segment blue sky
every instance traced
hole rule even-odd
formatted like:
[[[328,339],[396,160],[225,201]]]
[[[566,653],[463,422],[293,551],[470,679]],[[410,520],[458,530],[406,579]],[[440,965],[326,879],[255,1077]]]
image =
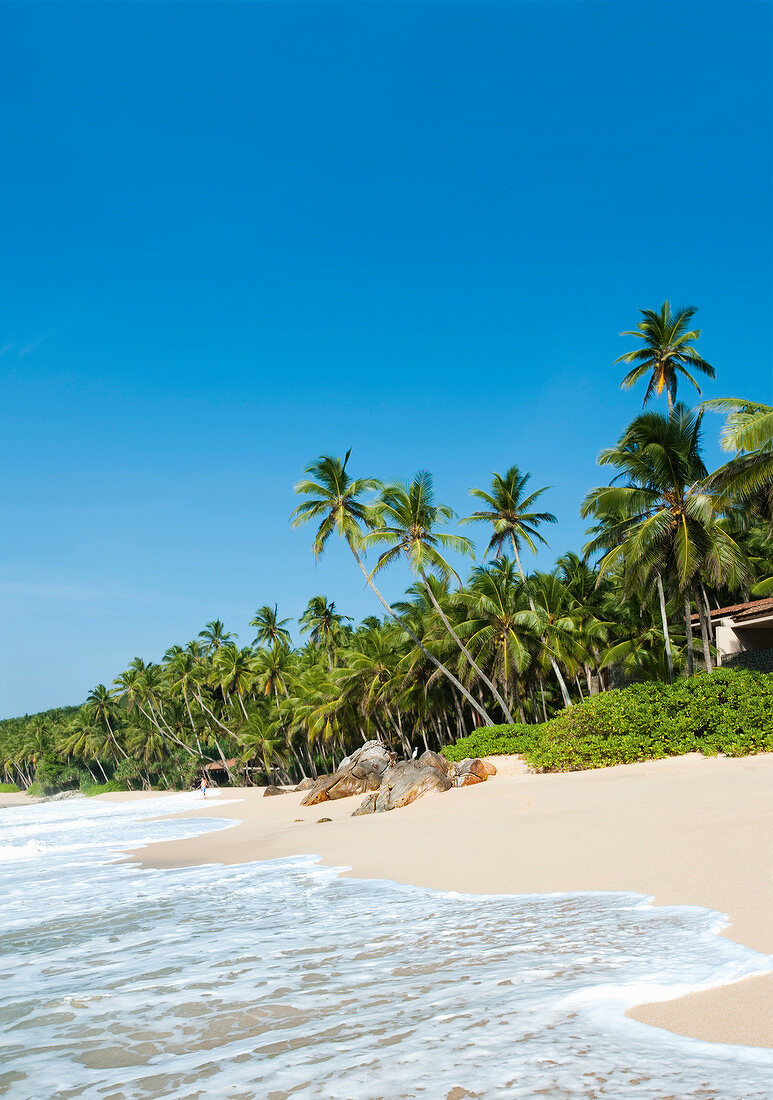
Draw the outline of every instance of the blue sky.
[[[639,410],[644,390],[621,393],[614,359],[632,343],[617,334],[635,325],[639,306],[698,304],[704,354],[718,370],[705,395],[738,394],[771,401],[771,4],[758,2],[317,3],[15,4],[0,5],[0,194],[4,213],[0,305],[0,717],[80,701],[96,682],[109,682],[137,654],[153,660],[217,616],[249,642],[249,617],[264,602],[295,618],[320,591],[356,618],[379,610],[339,546],[313,566],[310,532],[289,531],[293,484],[316,454],[353,449],[352,472],[391,478],[430,468],[439,498],[466,513],[469,491],[514,462],[529,472],[560,520],[538,565],[584,542],[578,502],[601,477],[595,457]],[[718,417],[707,423],[707,460],[717,462]],[[395,599],[409,580],[397,569],[382,582]]]

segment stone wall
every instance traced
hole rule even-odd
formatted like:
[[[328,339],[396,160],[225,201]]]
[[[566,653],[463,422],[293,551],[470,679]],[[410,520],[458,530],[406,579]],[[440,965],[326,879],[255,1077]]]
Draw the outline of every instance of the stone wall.
[[[773,649],[744,650],[738,653],[724,655],[722,661],[722,668],[742,668],[769,673],[773,673]]]

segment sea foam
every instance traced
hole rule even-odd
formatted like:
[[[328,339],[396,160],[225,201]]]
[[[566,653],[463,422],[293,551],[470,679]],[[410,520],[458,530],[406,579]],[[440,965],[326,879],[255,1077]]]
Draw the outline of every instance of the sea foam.
[[[130,848],[229,826],[220,819],[171,819],[168,814],[196,807],[198,796],[188,794],[128,803],[60,802],[6,810],[0,815],[0,947],[4,965],[0,991],[0,1088],[11,1100],[137,1098],[252,1100],[256,1097],[382,1098],[445,1097],[456,1088],[476,1097],[649,1098],[768,1100],[773,1078],[773,1051],[688,1040],[629,1020],[623,1012],[631,1005],[773,970],[773,961],[716,935],[726,919],[705,909],[651,906],[641,894],[609,893],[478,897],[344,878],[311,856],[238,865],[148,871],[113,857]]]

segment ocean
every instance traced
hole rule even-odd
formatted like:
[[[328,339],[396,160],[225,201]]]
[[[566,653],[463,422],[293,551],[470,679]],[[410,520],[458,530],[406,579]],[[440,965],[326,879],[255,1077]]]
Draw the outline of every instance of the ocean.
[[[0,1094],[12,1100],[130,1100],[162,1097],[166,1100],[283,1100],[290,1097],[457,1100],[467,1097],[768,1100],[773,1093],[773,1051],[700,1042],[667,1033],[625,1018],[626,1007],[773,969],[773,961],[717,935],[727,919],[696,907],[652,907],[645,896],[630,893],[470,896],[347,878],[309,856],[240,865],[150,871],[120,857],[124,850],[229,826],[222,820],[174,820],[169,814],[196,807],[197,794],[120,803],[79,799],[0,810]]]

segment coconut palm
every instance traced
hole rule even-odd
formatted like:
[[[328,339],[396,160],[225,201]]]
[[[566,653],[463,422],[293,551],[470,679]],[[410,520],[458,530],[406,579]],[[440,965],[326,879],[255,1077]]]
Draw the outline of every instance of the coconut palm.
[[[257,610],[249,625],[257,628],[257,634],[253,644],[273,646],[280,645],[289,646],[291,642],[291,636],[287,626],[291,619],[278,619],[278,606],[271,607],[264,605]]]
[[[216,652],[222,646],[237,636],[226,631],[223,622],[219,620],[214,620],[207,623],[202,631],[200,631],[198,637],[204,640],[206,650],[211,654]]]
[[[701,408],[728,413],[727,419],[720,435],[721,447],[727,452],[735,452],[733,459],[714,473],[709,480],[709,486],[718,493],[722,501],[733,507],[740,505],[739,514],[747,518],[761,512],[768,521],[773,521],[773,406],[734,398],[723,398],[704,402]]]
[[[705,489],[706,470],[700,455],[701,416],[678,404],[669,418],[653,413],[637,416],[615,446],[601,453],[599,464],[613,466],[619,471],[610,486],[594,489],[585,497],[580,514],[599,520],[585,549],[586,555],[606,550],[598,565],[599,578],[620,567],[627,589],[657,587],[669,672],[674,675],[663,580],[667,575],[683,595],[698,589],[703,574],[715,583],[739,584],[748,574],[748,566],[742,549],[720,523],[717,503]],[[711,667],[708,627],[703,599],[697,598],[707,670]],[[624,478],[625,485],[615,484]]]
[[[529,607],[524,585],[513,564],[507,557],[498,557],[494,563],[475,567],[466,587],[451,599],[465,611],[465,621],[459,624],[458,629],[479,662],[485,666],[508,694],[510,707],[517,705],[524,721],[523,704],[515,686],[534,661],[534,655],[540,644],[540,638],[535,629],[534,613]]]
[[[333,668],[333,653],[343,639],[343,623],[352,619],[335,611],[335,602],[329,602],[324,595],[312,597],[299,620],[302,634],[309,634],[311,643],[323,649],[327,655],[329,667]]]
[[[685,307],[672,312],[669,301],[665,301],[659,311],[647,309],[640,310],[643,320],[638,323],[636,330],[622,332],[622,336],[633,336],[642,341],[642,346],[620,356],[614,361],[635,365],[622,380],[621,388],[628,389],[641,379],[650,375],[643,405],[655,394],[661,395],[665,389],[670,418],[676,401],[678,375],[685,376],[701,394],[700,386],[687,368],[691,368],[713,379],[715,375],[715,369],[702,358],[693,345],[700,338],[701,330],[688,327],[697,310],[695,306]]]
[[[420,471],[412,481],[406,484],[395,482],[383,487],[378,504],[374,508],[374,529],[365,536],[365,545],[386,544],[388,548],[379,556],[373,574],[403,556],[411,569],[424,585],[431,602],[447,630],[475,672],[491,691],[509,723],[513,721],[509,708],[495,685],[480,668],[455,630],[434,593],[428,579],[428,572],[447,581],[451,576],[460,582],[456,572],[440,551],[440,547],[472,556],[472,543],[464,537],[438,530],[439,526],[455,517],[454,511],[448,506],[434,503],[433,481],[428,471]]]
[[[115,751],[126,759],[128,755],[118,741],[111,722],[113,703],[112,697],[106,686],[99,683],[89,694],[85,706],[85,710],[93,724],[102,725],[107,732],[110,741]]]
[[[545,486],[524,497],[523,493],[531,474],[522,474],[517,466],[511,466],[504,476],[494,473],[490,492],[476,488],[469,491],[472,495],[487,504],[488,508],[474,513],[460,522],[466,523],[487,521],[493,525],[493,533],[487,548],[499,557],[508,543],[512,548],[518,570],[522,580],[526,584],[526,578],[521,561],[519,550],[521,543],[525,543],[533,553],[537,552],[536,540],[547,546],[547,542],[537,529],[538,524],[546,522],[556,523],[556,517],[551,513],[530,511],[540,495],[547,490]],[[551,656],[554,672],[561,688],[563,698],[566,706],[571,706],[571,701],[558,665]],[[536,613],[533,599],[527,592],[531,610]]]
[[[363,494],[379,489],[381,483],[375,478],[352,479],[346,469],[351,451],[347,451],[344,461],[331,456],[322,456],[307,467],[305,472],[313,476],[299,482],[295,488],[295,493],[309,498],[296,507],[291,518],[292,526],[297,527],[313,520],[320,520],[313,544],[315,559],[321,555],[333,531],[344,538],[368,585],[386,611],[403,629],[413,642],[423,650],[430,661],[452,682],[487,725],[493,723],[487,712],[448,668],[440,662],[397,614],[377,588],[363,561],[364,535],[363,529],[374,524],[373,512],[362,499]]]
[[[253,652],[246,648],[240,649],[230,644],[219,647],[213,661],[213,679],[226,697],[236,695],[243,717],[247,720],[247,711],[245,707],[244,698],[252,689],[255,677],[255,660]]]
[[[517,466],[512,465],[503,476],[494,472],[490,491],[474,488],[470,490],[470,494],[488,506],[459,521],[464,524],[475,522],[488,522],[493,526],[493,532],[486,551],[493,551],[499,558],[507,545],[511,546],[521,578],[526,581],[519,552],[521,546],[524,542],[533,553],[537,552],[537,541],[547,546],[547,541],[537,529],[540,523],[556,523],[556,517],[552,513],[531,511],[537,500],[547,489],[543,487],[525,496],[524,491],[531,475],[527,473],[522,474]]]

